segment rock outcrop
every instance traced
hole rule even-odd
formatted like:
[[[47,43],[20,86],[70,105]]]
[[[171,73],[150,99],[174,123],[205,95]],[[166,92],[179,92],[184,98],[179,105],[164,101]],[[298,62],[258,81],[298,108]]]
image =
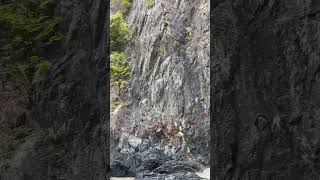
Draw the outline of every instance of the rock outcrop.
[[[255,1],[235,0],[221,0],[212,2],[211,17],[211,92],[211,123],[212,153],[211,172],[213,180],[228,179],[232,180],[265,179],[299,180],[314,179],[319,179],[319,124],[320,120],[318,115],[320,106],[319,95],[319,78],[320,12],[320,5],[318,0],[259,0]]]
[[[28,110],[14,111],[20,107],[21,94],[14,89],[10,91],[13,96],[8,96],[7,100],[4,99],[5,88],[13,88],[9,83],[0,88],[1,107],[0,152],[7,152],[0,155],[0,180],[60,180],[84,179],[105,180],[107,175],[109,151],[108,144],[107,111],[109,82],[106,67],[108,51],[107,46],[108,38],[106,29],[109,19],[107,18],[108,2],[101,0],[59,0],[54,10],[55,14],[63,18],[64,43],[51,46],[44,45],[39,47],[40,56],[46,58],[52,65],[51,73],[43,83],[35,88],[34,92],[37,100]],[[8,127],[7,122],[10,122]]]
[[[127,46],[126,54],[130,61],[130,65],[132,72],[124,95],[125,119],[117,119],[120,115],[117,110],[113,117],[114,121],[123,122],[119,127],[111,127],[116,130],[115,137],[121,137],[113,143],[112,160],[115,164],[128,167],[130,172],[136,174],[146,169],[145,161],[153,161],[157,164],[164,158],[184,161],[192,159],[205,165],[209,163],[209,68],[209,1],[203,0],[156,0],[154,6],[147,7],[144,0],[133,0],[131,7],[126,17],[127,24],[133,32],[133,41]]]

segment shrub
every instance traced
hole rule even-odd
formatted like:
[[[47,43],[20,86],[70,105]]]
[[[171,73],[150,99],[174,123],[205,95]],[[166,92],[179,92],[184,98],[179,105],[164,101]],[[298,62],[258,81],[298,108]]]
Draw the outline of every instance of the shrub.
[[[24,97],[27,101],[26,105],[27,107],[26,108],[30,107],[34,102],[36,96],[34,96],[32,89],[35,86],[40,84],[46,77],[51,68],[51,64],[47,61],[35,56],[32,57],[31,56],[29,62],[25,63],[21,63],[9,64],[7,67],[9,74],[10,78],[16,85],[20,92]]]
[[[29,99],[29,95],[31,86],[30,79],[28,75],[31,70],[30,69],[28,65],[22,64],[12,64],[8,66],[7,67],[7,68],[9,72],[10,79],[15,83],[20,92],[25,98],[27,100]]]
[[[111,51],[118,51],[123,50],[124,47],[128,42],[131,37],[131,33],[128,27],[125,23],[124,16],[123,18],[123,13],[120,11],[118,11],[110,17],[110,45]]]
[[[110,58],[111,77],[112,85],[118,92],[119,95],[120,93],[120,92],[127,83],[125,79],[130,73],[130,71],[128,65],[128,61],[126,60],[123,52],[119,52],[115,51],[116,52],[112,52]]]
[[[39,57],[38,48],[39,50],[40,45],[49,44],[63,40],[63,33],[59,30],[58,25],[62,22],[62,18],[51,15],[52,13],[47,12],[49,7],[55,6],[56,0],[41,0],[24,2],[23,4],[21,0],[16,0],[14,1],[4,1],[0,2],[0,50],[0,64],[7,68],[9,74],[12,81],[15,82],[20,91],[31,101],[30,95],[32,90],[33,85],[39,84],[50,67],[49,63],[43,58]]]
[[[144,6],[148,9],[152,9],[150,8],[154,7],[155,3],[155,0],[144,0]]]
[[[131,5],[131,2],[128,0],[111,0],[111,3],[117,7],[115,8],[119,11],[120,11],[125,14],[127,12]]]
[[[126,9],[130,7],[131,5],[131,3],[127,0],[120,0],[120,2],[121,8],[125,8]]]

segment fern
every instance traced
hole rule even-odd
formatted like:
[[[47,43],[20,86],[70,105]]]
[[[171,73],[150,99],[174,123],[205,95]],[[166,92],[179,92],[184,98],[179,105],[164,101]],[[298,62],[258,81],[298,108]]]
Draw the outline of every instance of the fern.
[[[63,18],[50,15],[47,11],[47,6],[54,6],[57,2],[54,0],[36,0],[25,3],[21,3],[21,0],[11,0],[11,1],[0,2],[0,30],[1,34],[5,34],[6,36],[0,38],[0,64],[7,68],[11,79],[15,84],[28,101],[32,101],[32,90],[34,87],[42,82],[49,71],[51,66],[49,62],[40,57],[38,51],[39,45],[44,44],[48,45],[63,40],[63,34],[59,27]]]
[[[50,70],[51,68],[51,64],[47,61],[43,61],[39,63],[35,66],[36,68],[34,75],[33,74],[32,84],[35,85],[40,83],[43,82],[44,79]]]

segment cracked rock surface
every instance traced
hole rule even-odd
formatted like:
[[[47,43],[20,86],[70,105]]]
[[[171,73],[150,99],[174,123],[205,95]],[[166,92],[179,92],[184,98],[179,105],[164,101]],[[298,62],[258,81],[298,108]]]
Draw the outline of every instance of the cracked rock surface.
[[[201,164],[208,165],[209,161],[209,62],[209,1],[203,0],[167,0],[155,1],[155,5],[150,8],[145,7],[143,0],[133,0],[131,7],[126,17],[127,23],[134,35],[133,41],[127,46],[126,53],[130,59],[132,72],[125,93],[126,107],[122,106],[122,110],[118,109],[113,114],[113,122],[123,122],[110,128],[118,130],[114,135],[113,148],[118,150],[112,151],[112,162],[127,168],[126,171],[137,174],[148,169],[148,162],[152,162],[156,166],[170,160],[175,160],[176,167],[190,158]],[[161,166],[167,174],[180,173],[171,171],[170,166]],[[190,177],[195,175],[181,175],[180,177]],[[184,163],[185,168],[189,167]],[[190,173],[195,172],[190,169]]]
[[[195,171],[187,165],[182,163],[191,160],[207,166],[209,162],[209,41],[209,1],[203,0],[156,0],[154,6],[150,8],[145,7],[143,0],[133,0],[131,7],[126,17],[126,21],[134,35],[133,41],[127,46],[126,53],[130,61],[130,67],[133,73],[128,80],[128,84],[124,94],[126,105],[121,105],[112,115],[114,125],[110,128],[115,129],[112,142],[112,162],[115,168],[122,166],[127,173],[139,174],[139,179],[146,175],[145,179],[163,179],[167,174],[169,179],[180,178],[196,178]],[[187,174],[176,171],[181,165]],[[156,166],[150,171],[150,164]],[[171,169],[171,165],[178,168],[175,170]],[[169,161],[173,164],[165,166]],[[118,172],[114,172],[115,177]]]

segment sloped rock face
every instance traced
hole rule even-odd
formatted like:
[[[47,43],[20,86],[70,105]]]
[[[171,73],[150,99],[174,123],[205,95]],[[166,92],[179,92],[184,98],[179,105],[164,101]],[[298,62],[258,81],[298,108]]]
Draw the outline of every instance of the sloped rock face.
[[[138,173],[138,174],[135,179],[141,180],[145,180],[149,179],[160,180],[170,179],[175,180],[182,180],[184,179],[201,180],[206,178],[202,178],[195,174],[197,172],[201,171],[201,165],[195,162],[190,161],[186,161],[166,160],[164,161],[160,159],[160,161],[148,161],[143,163],[146,167],[144,171]]]
[[[150,159],[160,159],[164,157],[183,160],[189,156],[201,163],[208,164],[209,156],[208,144],[209,140],[209,27],[209,1],[201,0],[156,0],[154,6],[150,8],[146,7],[143,0],[134,0],[126,18],[128,26],[132,29],[134,36],[133,41],[128,46],[126,53],[131,62],[132,74],[129,79],[125,95],[126,107],[126,117],[121,126],[122,137],[119,143],[119,152],[114,151],[114,159],[122,161],[124,165],[134,170],[143,169],[143,161]],[[137,148],[130,146],[131,135],[141,139]],[[127,163],[128,158],[135,160]]]
[[[52,72],[42,85],[36,88],[37,101],[26,114],[25,121],[21,126],[31,128],[32,132],[19,139],[14,151],[7,157],[0,157],[0,180],[36,180],[81,179],[85,180],[89,179],[102,180],[106,179],[108,167],[109,148],[106,144],[108,140],[107,115],[106,108],[109,83],[107,80],[108,74],[106,70],[107,54],[108,56],[107,45],[108,40],[106,28],[106,20],[108,5],[107,1],[97,0],[60,0],[55,9],[55,13],[63,18],[64,38],[64,43],[49,47],[45,46],[40,49],[41,57],[45,57],[52,63]],[[4,120],[16,122],[16,115]],[[0,138],[0,146],[9,143],[1,140]],[[1,134],[6,132],[1,129]]]
[[[22,99],[23,99],[15,87],[12,82],[9,81],[8,77],[8,73],[4,67],[3,69],[0,65],[0,128],[3,128],[14,127],[22,123],[23,123],[21,118],[25,112],[25,110],[23,107],[19,107],[19,102],[20,104]]]
[[[212,126],[211,132],[212,142],[212,161],[211,166],[213,179],[232,179],[236,180],[259,179],[286,179],[291,180],[316,179],[320,178],[319,171],[319,110],[320,106],[319,99],[319,47],[320,41],[319,37],[320,7],[319,1],[313,0],[303,0],[299,1],[293,0],[262,0],[258,1],[230,0],[213,2],[211,13],[211,28],[212,32],[211,51],[212,57],[210,61],[211,68]]]

